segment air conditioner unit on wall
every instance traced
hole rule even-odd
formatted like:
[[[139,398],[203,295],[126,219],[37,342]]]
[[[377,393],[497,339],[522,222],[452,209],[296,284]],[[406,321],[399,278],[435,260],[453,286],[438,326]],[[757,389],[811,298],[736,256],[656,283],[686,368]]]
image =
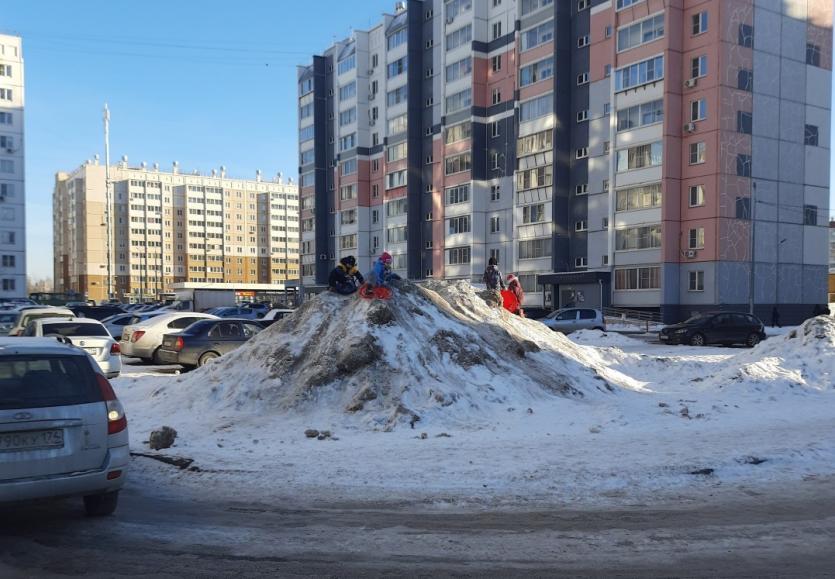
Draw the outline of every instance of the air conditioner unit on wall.
[[[691,133],[695,131],[696,129],[696,125],[694,122],[690,122],[684,125],[684,131]]]
[[[691,259],[696,257],[696,251],[691,249],[686,251],[686,257]]]
[[[696,87],[698,83],[698,79],[696,78],[689,78],[691,79],[687,79],[684,83],[685,88],[692,88]]]

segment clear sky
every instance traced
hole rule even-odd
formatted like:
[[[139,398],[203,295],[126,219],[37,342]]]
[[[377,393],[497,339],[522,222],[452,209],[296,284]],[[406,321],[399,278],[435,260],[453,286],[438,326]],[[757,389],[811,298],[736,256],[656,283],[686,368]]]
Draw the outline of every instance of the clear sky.
[[[296,65],[307,63],[311,54],[350,34],[351,28],[367,29],[378,21],[382,12],[394,10],[395,0],[204,0],[196,1],[144,0],[140,2],[91,0],[2,0],[1,31],[23,35],[26,76],[26,149],[28,270],[31,277],[52,277],[51,196],[55,171],[73,169],[99,152],[103,159],[102,106],[106,100],[112,110],[111,141],[112,162],[127,154],[132,165],[157,162],[166,169],[177,159],[183,171],[198,169],[205,173],[224,164],[232,176],[254,178],[257,168],[268,178],[279,171],[294,177],[297,170]]]
[[[106,100],[111,108],[111,161],[127,154],[131,165],[157,162],[167,170],[176,159],[184,172],[198,169],[205,173],[224,164],[231,176],[254,178],[257,168],[268,178],[280,171],[295,178],[297,170],[297,140],[296,65],[309,63],[310,55],[349,35],[352,27],[365,29],[379,21],[381,12],[393,12],[396,0],[271,0],[129,1],[2,0],[0,31],[22,35],[26,80],[25,136],[26,162],[28,273],[34,277],[52,277],[51,195],[56,171],[73,169],[98,152],[104,158],[102,108]]]

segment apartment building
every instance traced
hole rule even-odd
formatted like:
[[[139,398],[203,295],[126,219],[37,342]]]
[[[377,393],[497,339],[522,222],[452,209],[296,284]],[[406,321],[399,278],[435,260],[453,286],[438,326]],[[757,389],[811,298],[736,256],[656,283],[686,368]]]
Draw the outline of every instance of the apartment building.
[[[413,279],[438,278],[479,280],[489,257],[497,257],[503,270],[518,274],[527,292],[526,306],[550,308],[573,304],[659,311],[666,320],[678,320],[698,311],[721,308],[747,309],[752,296],[756,312],[766,316],[776,303],[786,321],[802,315],[826,299],[832,33],[832,4],[827,0],[411,0],[401,2],[374,27],[333,44],[299,69],[299,162],[302,233],[302,276],[305,287],[321,287],[338,257],[351,252],[365,269],[383,248],[393,254],[396,272]]]
[[[25,196],[24,146],[24,66],[22,52],[22,42],[20,37],[0,34],[0,299],[26,296]]]
[[[143,163],[138,167],[130,167],[125,156],[121,162],[111,167],[112,207],[110,288],[108,292],[108,258],[105,167],[96,160],[88,161],[70,173],[60,172],[56,175],[53,197],[54,269],[55,291],[76,291],[96,300],[112,295],[117,298],[135,301],[152,298],[171,291],[172,284],[184,282],[257,284],[280,284],[299,279],[299,223],[298,190],[292,180],[286,181],[279,175],[271,181],[263,180],[259,171],[255,179],[241,179],[228,176],[224,168],[207,175],[181,173],[177,163],[167,172]]]

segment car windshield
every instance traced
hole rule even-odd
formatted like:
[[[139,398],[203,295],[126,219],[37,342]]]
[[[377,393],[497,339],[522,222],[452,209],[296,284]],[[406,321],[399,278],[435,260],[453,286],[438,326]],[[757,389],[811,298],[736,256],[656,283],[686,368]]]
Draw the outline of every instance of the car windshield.
[[[703,321],[705,317],[701,315],[697,315],[688,319],[684,322],[682,323],[687,324],[691,324]]]
[[[10,323],[14,323],[17,319],[19,315],[18,313],[4,313],[0,315],[0,323],[4,323],[6,324]]]
[[[68,322],[64,323],[49,323],[43,325],[43,335],[59,335],[67,337],[80,336],[87,336],[102,337],[109,336],[108,332],[102,325],[89,323],[79,323]]]
[[[86,359],[78,356],[4,356],[0,357],[0,409],[20,409],[85,404],[99,402],[103,399],[93,373]]]

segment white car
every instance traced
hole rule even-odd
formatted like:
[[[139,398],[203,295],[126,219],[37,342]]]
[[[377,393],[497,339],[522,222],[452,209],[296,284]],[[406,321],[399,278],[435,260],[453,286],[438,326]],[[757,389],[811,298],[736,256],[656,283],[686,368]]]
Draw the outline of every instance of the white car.
[[[29,323],[37,319],[54,318],[76,318],[75,314],[66,307],[57,307],[43,306],[45,307],[29,308],[20,311],[20,315],[14,325],[9,332],[8,336],[21,336]]]
[[[0,469],[0,503],[74,496],[82,496],[88,515],[110,515],[114,510],[130,463],[127,423],[125,413],[110,384],[86,354],[77,348],[46,338],[0,338]]]
[[[127,313],[117,314],[101,320],[105,327],[111,335],[118,340],[121,338],[124,328],[131,325],[136,325],[153,317],[167,313],[162,311],[149,311],[151,312]]]
[[[295,311],[291,309],[272,309],[266,314],[264,316],[261,320],[264,321],[280,320],[287,316],[292,314]]]
[[[165,363],[159,358],[159,351],[165,334],[175,332],[183,329],[198,321],[206,319],[220,319],[215,315],[192,312],[178,312],[176,313],[166,313],[149,319],[136,325],[126,326],[123,331],[120,343],[123,356],[139,358],[146,362],[153,362],[157,364]]]
[[[107,331],[103,324],[99,321],[87,318],[45,318],[31,321],[24,330],[23,337],[59,337],[84,350],[95,360],[102,372],[108,379],[118,377],[121,371],[121,346]]]

